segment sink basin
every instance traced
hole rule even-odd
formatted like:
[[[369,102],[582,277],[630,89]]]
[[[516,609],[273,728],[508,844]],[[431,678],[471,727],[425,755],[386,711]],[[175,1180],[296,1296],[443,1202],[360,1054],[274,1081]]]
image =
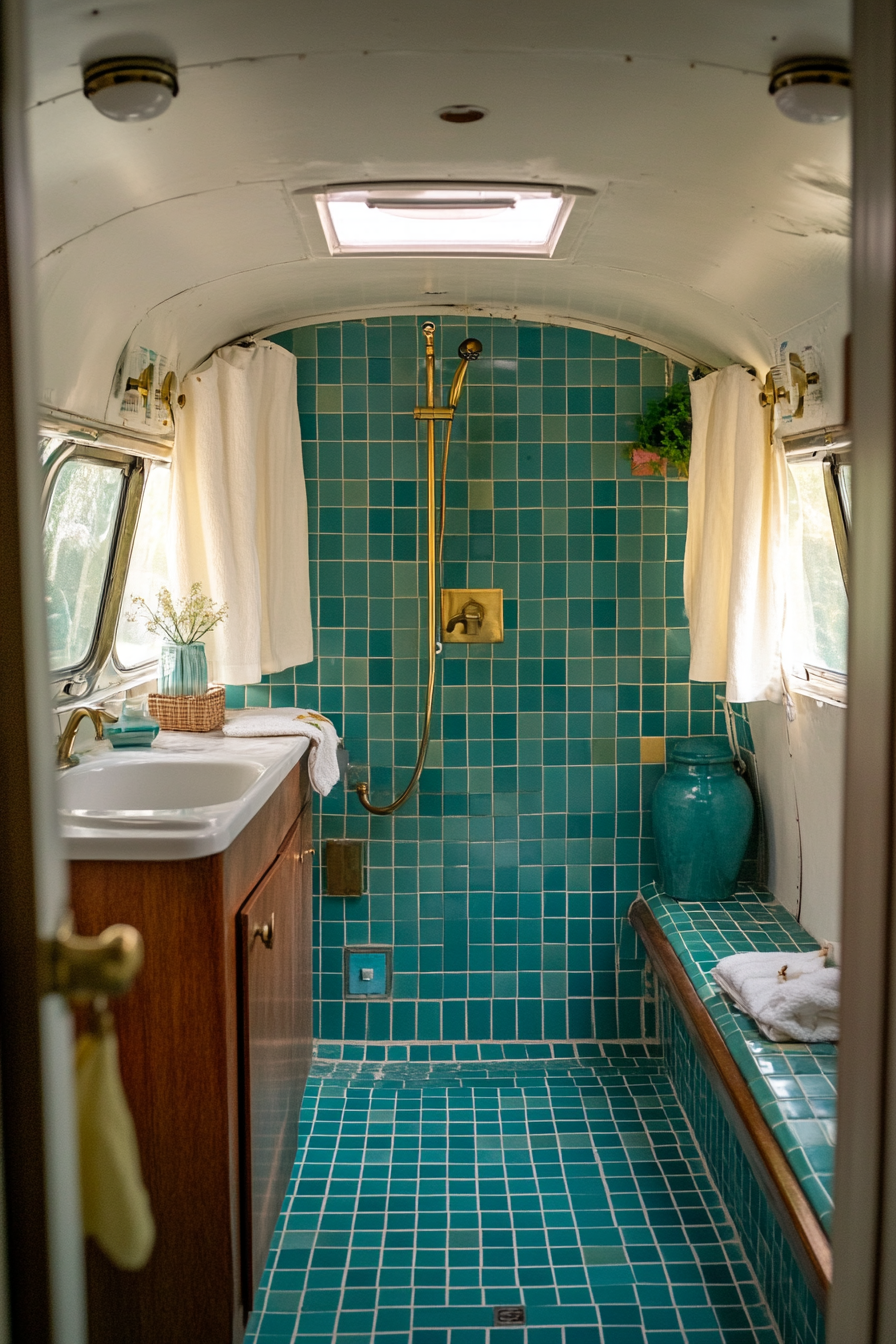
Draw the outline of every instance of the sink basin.
[[[205,808],[234,802],[250,789],[264,771],[263,764],[235,760],[158,759],[119,761],[113,758],[94,764],[85,764],[64,773],[59,780],[58,800],[60,809],[66,812],[86,811],[119,814],[136,811],[169,812],[173,810]]]
[[[222,852],[261,809],[307,750],[307,740],[295,737],[256,739],[224,737],[222,733],[198,734],[161,732],[150,752],[118,754],[103,742],[83,753],[80,764],[57,775],[57,807],[66,856],[74,860],[165,860],[198,858]]]

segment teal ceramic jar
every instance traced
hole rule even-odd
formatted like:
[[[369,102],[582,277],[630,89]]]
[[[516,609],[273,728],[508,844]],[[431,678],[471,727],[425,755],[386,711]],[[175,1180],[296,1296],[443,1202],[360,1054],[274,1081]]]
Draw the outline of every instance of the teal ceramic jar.
[[[667,770],[655,789],[652,802],[653,825],[662,889],[672,900],[701,902],[725,900],[732,896],[751,831],[754,807],[750,788],[734,768],[734,758],[726,739],[713,737],[692,737],[673,744]]]
[[[166,641],[161,646],[159,653],[158,676],[158,689],[161,694],[171,696],[192,696],[205,695],[208,689],[208,673],[205,647],[203,643],[180,644]]]

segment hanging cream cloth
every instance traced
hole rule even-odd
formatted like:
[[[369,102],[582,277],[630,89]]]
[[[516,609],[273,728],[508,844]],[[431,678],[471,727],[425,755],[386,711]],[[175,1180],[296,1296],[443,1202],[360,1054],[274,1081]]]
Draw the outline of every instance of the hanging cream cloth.
[[[81,1192],[85,1236],[92,1236],[114,1264],[123,1269],[138,1270],[147,1264],[155,1242],[155,1227],[147,1191],[143,1183],[136,1134],[119,1071],[117,1040],[111,1013],[101,1013],[97,1028],[79,1037],[76,1052],[76,1079],[78,1103]]]
[[[684,594],[691,639],[690,680],[725,683],[729,702],[780,701],[782,697],[782,636],[785,601],[787,529],[786,479],[783,453],[778,444],[769,444],[767,413],[759,404],[760,383],[741,366],[729,366],[691,384],[693,426],[688,491],[688,524],[684,566]]]
[[[309,579],[307,509],[296,391],[296,360],[289,352],[269,341],[223,347],[183,382],[186,402],[177,419],[169,523],[169,569],[175,597],[186,594],[197,581],[216,604],[228,603],[228,618],[205,639],[211,679],[231,684],[246,684],[313,658]]]

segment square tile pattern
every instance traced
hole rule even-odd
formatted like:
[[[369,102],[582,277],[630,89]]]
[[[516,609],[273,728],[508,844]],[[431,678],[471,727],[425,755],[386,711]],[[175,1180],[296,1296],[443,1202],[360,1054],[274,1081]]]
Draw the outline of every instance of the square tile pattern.
[[[694,1344],[782,1344],[763,1296],[661,1063],[648,1058],[587,1061],[572,1059],[443,1063],[317,1061],[306,1091],[296,1165],[246,1339],[314,1344]],[[493,1328],[495,1307],[525,1305],[526,1326]]]
[[[744,1151],[728,1121],[690,1042],[682,1020],[664,992],[660,992],[660,1018],[665,1060],[677,1098],[693,1128],[705,1160],[725,1202],[786,1344],[823,1344],[825,1334],[824,1319],[811,1294],[800,1269],[763,1192],[752,1173]]]
[[[663,769],[663,739],[725,731],[714,685],[688,683],[689,642],[682,595],[687,483],[677,479],[633,479],[622,453],[641,410],[665,393],[666,360],[630,341],[573,328],[527,325],[476,316],[466,320],[435,318],[439,380],[451,381],[459,340],[471,333],[483,341],[484,355],[470,368],[449,459],[443,586],[504,589],[505,642],[496,646],[445,646],[438,672],[433,737],[419,792],[395,818],[372,818],[340,787],[323,802],[316,836],[368,840],[369,893],[356,900],[317,895],[315,1036],[336,1041],[639,1040],[657,1034],[652,1005],[643,1000],[643,959],[632,938],[619,945],[626,910],[642,884],[655,876],[648,800]],[[423,387],[421,315],[302,327],[272,338],[296,355],[308,498],[315,660],[227,692],[230,707],[303,704],[330,715],[379,802],[404,787],[416,758],[425,663],[424,434],[411,417]],[[395,946],[393,1002],[343,1002],[341,948],[368,943]]]
[[[836,1086],[837,1046],[826,1044],[774,1043],[762,1036],[751,1019],[734,1009],[711,975],[712,967],[724,956],[746,951],[815,950],[819,944],[768,891],[740,887],[737,900],[704,904],[675,902],[658,895],[653,884],[641,891],[714,1020],[824,1228],[830,1236],[833,1211],[834,1148],[836,1136]]]

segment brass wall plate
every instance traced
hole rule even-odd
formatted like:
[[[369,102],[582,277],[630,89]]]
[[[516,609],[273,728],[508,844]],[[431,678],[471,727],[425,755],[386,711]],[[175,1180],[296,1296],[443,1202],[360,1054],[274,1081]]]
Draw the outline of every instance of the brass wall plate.
[[[342,839],[327,839],[325,843],[326,894],[330,896],[362,896],[366,889],[366,848],[364,840]]]
[[[441,639],[443,643],[473,644],[478,643],[504,643],[503,598],[503,589],[441,589]],[[477,604],[484,610],[477,632],[473,634],[466,633],[467,622],[462,617],[470,603]],[[459,615],[462,619],[457,623],[453,623]],[[450,623],[455,627],[449,631]]]

